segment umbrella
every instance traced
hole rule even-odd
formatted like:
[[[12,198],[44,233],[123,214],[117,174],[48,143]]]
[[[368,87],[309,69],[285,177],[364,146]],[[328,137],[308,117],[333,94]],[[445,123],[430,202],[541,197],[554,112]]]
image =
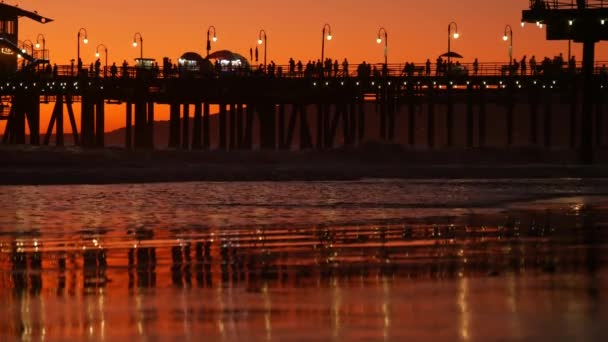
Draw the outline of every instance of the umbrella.
[[[447,52],[439,56],[440,57],[460,58],[463,58],[463,56],[458,53],[457,53],[453,51],[449,51],[451,52]]]
[[[213,59],[228,60],[232,61],[235,60],[239,60],[242,62],[247,62],[247,59],[241,55],[228,50],[220,50],[210,54],[207,59]]]

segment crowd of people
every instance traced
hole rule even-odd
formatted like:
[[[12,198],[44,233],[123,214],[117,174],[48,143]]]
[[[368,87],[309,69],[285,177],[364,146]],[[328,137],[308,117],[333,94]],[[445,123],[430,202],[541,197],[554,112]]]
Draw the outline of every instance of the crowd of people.
[[[305,64],[300,60],[290,59],[286,65],[278,65],[273,61],[265,65],[261,64],[254,68],[244,65],[234,67],[230,63],[223,65],[217,60],[213,63],[207,63],[210,67],[200,75],[213,76],[231,74],[274,77],[304,77],[309,78],[354,77],[363,78],[393,76],[411,77],[416,76],[450,76],[509,75],[532,75],[536,76],[545,75],[554,76],[565,73],[574,74],[580,72],[575,56],[571,56],[569,60],[565,61],[561,53],[553,58],[545,57],[539,62],[534,55],[530,59],[525,55],[520,59],[513,58],[511,63],[502,65],[492,64],[481,65],[476,57],[472,63],[461,64],[459,60],[448,60],[439,56],[436,60],[434,67],[429,58],[423,63],[406,62],[403,66],[382,64],[373,64],[363,61],[351,70],[351,66],[346,58],[341,61],[326,57],[322,63],[320,59],[315,61],[309,60]],[[159,76],[166,78],[183,76],[188,70],[177,64],[173,64],[165,57],[162,69],[155,63],[144,67],[140,66],[130,66],[125,59],[119,68],[115,62],[103,68],[99,59],[90,64],[89,68],[85,69],[80,58],[75,65],[74,59],[69,66],[59,69],[57,65],[48,63],[36,68],[37,72],[49,76],[57,77],[60,73],[62,76],[107,77],[115,78],[119,77],[134,78],[143,70],[151,77],[155,78]],[[608,71],[605,64],[597,71],[604,76],[608,76]]]

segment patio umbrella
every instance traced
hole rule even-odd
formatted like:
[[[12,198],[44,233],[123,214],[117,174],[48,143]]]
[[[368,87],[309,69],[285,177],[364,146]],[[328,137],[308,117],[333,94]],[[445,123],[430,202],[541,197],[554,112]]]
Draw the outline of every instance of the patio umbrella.
[[[459,58],[463,58],[463,56],[456,52],[452,51],[448,52],[450,53],[447,52],[443,54],[442,54],[438,57],[442,57]]]

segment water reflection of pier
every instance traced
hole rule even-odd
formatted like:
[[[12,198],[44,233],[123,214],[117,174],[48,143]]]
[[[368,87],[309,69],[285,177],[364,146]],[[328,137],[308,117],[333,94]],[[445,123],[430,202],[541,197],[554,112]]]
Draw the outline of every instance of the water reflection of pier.
[[[499,275],[505,272],[565,272],[596,269],[604,259],[592,245],[606,241],[606,234],[597,227],[606,224],[605,217],[596,217],[592,208],[579,208],[577,215],[556,217],[552,212],[521,212],[507,217],[498,225],[475,225],[479,218],[471,216],[462,221],[393,223],[362,226],[322,226],[290,229],[262,228],[221,232],[215,231],[200,232],[180,231],[159,233],[141,229],[128,234],[132,238],[126,240],[100,234],[89,234],[75,245],[63,246],[43,243],[34,238],[15,238],[10,246],[3,245],[2,263],[3,274],[1,288],[12,288],[15,293],[29,292],[37,295],[44,289],[56,291],[58,295],[90,292],[95,289],[150,288],[166,286],[212,288],[219,286],[242,286],[255,288],[265,283],[281,286],[294,286],[319,282],[324,283],[335,277],[365,277],[382,275],[417,278]],[[562,248],[572,244],[582,244],[585,248]]]
[[[565,214],[548,210],[513,210],[497,221],[470,215],[458,220],[447,218],[423,219],[402,223],[381,223],[362,226],[324,226],[292,228],[267,227],[222,230],[134,229],[119,238],[103,231],[84,232],[77,243],[42,243],[33,236],[15,236],[9,244],[2,243],[0,257],[0,284],[2,301],[13,311],[11,320],[0,322],[0,329],[12,336],[42,338],[45,334],[62,337],[119,335],[178,334],[186,327],[200,329],[224,338],[235,337],[233,327],[245,323],[256,326],[255,333],[266,337],[278,334],[287,326],[302,327],[304,317],[319,328],[314,333],[337,337],[357,333],[345,327],[363,317],[376,334],[389,336],[397,331],[393,321],[408,316],[402,324],[419,324],[418,319],[408,314],[412,302],[432,312],[423,301],[401,302],[404,291],[410,296],[428,295],[428,289],[415,287],[420,281],[449,286],[447,292],[433,299],[435,305],[453,310],[454,333],[463,338],[470,335],[478,318],[473,313],[488,290],[480,290],[475,279],[485,278],[484,289],[491,284],[500,298],[491,301],[509,312],[518,313],[518,299],[526,293],[518,290],[527,275],[544,275],[567,281],[563,285],[589,292],[590,304],[597,301],[597,290],[603,286],[596,274],[607,261],[602,247],[608,240],[605,230],[608,220],[605,212],[592,207],[577,206]],[[576,278],[560,278],[582,274],[590,283],[574,283]],[[581,306],[581,298],[573,296],[565,299]],[[114,312],[117,304],[126,311]]]

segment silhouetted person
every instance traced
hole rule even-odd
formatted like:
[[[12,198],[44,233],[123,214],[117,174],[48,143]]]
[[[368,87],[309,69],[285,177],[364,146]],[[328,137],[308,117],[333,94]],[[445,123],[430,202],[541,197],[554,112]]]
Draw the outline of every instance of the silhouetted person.
[[[584,9],[586,6],[586,0],[577,0],[577,8],[580,9]]]
[[[530,64],[531,73],[532,75],[536,75],[537,73],[537,65],[535,57],[536,56],[532,56],[529,62]]]
[[[334,62],[333,67],[334,77],[337,77],[339,70],[339,63],[337,59]]]
[[[98,59],[96,59],[94,67],[95,73],[95,77],[99,77],[100,73],[100,67],[101,65],[99,57]]]
[[[437,77],[440,73],[442,68],[443,62],[442,58],[440,57],[438,57],[436,61],[436,67],[435,74]]]
[[[117,73],[117,67],[115,62],[113,62],[112,66],[110,68],[110,73],[112,78],[115,78]]]
[[[289,61],[289,75],[292,76],[294,75],[295,71],[295,62],[293,58],[290,58]]]
[[[342,63],[343,76],[346,77],[348,77],[348,70],[349,64],[347,59],[345,57]]]
[[[576,61],[575,56],[571,56],[571,57],[568,64],[568,70],[570,73],[574,73],[576,70]]]
[[[425,66],[425,74],[426,76],[430,76],[431,72],[431,64],[430,59],[427,58],[427,60]]]
[[[52,70],[53,76],[53,77],[57,77],[58,75],[58,68],[56,62],[53,66],[53,72]]]
[[[475,58],[473,64],[473,69],[474,75],[477,75],[478,73],[479,67],[478,58]]]
[[[123,79],[124,78],[128,78],[129,77],[128,72],[128,64],[126,60],[123,60],[122,66],[122,70],[121,70]]]
[[[303,65],[300,59],[297,64],[298,75],[299,74],[301,77],[303,70]]]
[[[514,58],[512,64],[513,62],[512,67],[512,74],[516,75],[519,69],[519,65],[518,61]]]
[[[524,55],[520,62],[521,74],[522,75],[526,75],[527,73],[527,68],[526,55]]]

